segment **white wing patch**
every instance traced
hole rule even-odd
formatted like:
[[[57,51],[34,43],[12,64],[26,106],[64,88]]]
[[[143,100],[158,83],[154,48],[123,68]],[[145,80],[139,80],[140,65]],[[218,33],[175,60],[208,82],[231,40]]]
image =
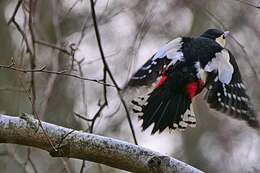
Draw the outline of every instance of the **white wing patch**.
[[[205,72],[205,70],[201,68],[200,62],[196,62],[195,65],[194,65],[197,71],[196,77],[197,75],[197,77],[205,82],[206,82],[207,76],[207,72]]]
[[[157,78],[159,76],[164,72],[167,66],[175,64],[178,60],[182,61],[184,60],[184,56],[182,51],[183,41],[183,37],[179,37],[171,41],[159,49],[160,50],[156,53],[132,76],[129,85],[136,86],[140,86],[145,85],[151,83],[153,83]]]
[[[183,53],[180,51],[183,43],[181,37],[179,37],[171,41],[164,46],[160,48],[158,52],[157,52],[153,58],[153,62],[156,59],[165,58],[163,57],[167,56],[167,58],[172,60],[171,63],[171,64],[175,64],[178,60],[183,60]]]
[[[221,82],[227,84],[229,84],[232,78],[232,77],[234,70],[234,69],[231,63],[230,62],[229,52],[225,49],[222,50],[222,51],[215,54],[215,58],[214,58],[205,66],[204,70],[208,72],[211,72],[216,70],[218,73],[218,77]]]

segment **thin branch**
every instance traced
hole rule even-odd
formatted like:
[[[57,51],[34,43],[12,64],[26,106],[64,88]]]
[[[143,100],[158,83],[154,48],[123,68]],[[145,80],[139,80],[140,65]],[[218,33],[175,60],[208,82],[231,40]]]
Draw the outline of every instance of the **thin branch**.
[[[230,34],[232,40],[235,41],[240,48],[244,54],[247,62],[253,72],[256,77],[258,81],[259,82],[260,82],[260,78],[259,74],[254,66],[254,65],[251,61],[251,59],[248,54],[244,46],[231,34],[231,36]]]
[[[30,54],[30,66],[32,70],[34,70],[36,66],[36,58],[35,41],[34,43],[35,37],[33,29],[33,13],[35,9],[37,0],[29,0],[29,19],[28,23],[30,36],[31,36],[32,48],[32,54]],[[35,79],[35,75],[32,71],[30,74],[31,74],[30,82],[31,86],[31,95],[32,113],[36,112],[36,94]]]
[[[260,9],[260,6],[259,5],[255,5],[249,2],[241,0],[231,0],[233,1],[237,1],[238,2],[249,6],[252,7],[259,9]]]
[[[41,104],[40,104],[39,117],[42,119],[44,119],[44,116],[46,112],[48,105],[50,99],[53,94],[53,91],[55,83],[57,76],[58,75],[50,75],[47,80],[46,85],[44,92],[43,98],[44,98]],[[54,71],[55,69],[55,71],[59,69],[59,53],[61,52],[55,51],[54,50],[53,54],[57,54],[57,57],[53,58],[52,59],[52,66],[51,66]]]
[[[39,123],[37,123],[37,129],[34,130],[38,131],[40,126],[41,130],[42,129],[44,134],[48,141],[50,146],[55,150],[57,149],[55,148],[52,141],[48,136],[45,130],[43,129],[42,122],[39,117],[37,112],[35,111],[37,110],[34,110],[33,115],[34,116],[36,117]],[[28,99],[31,104],[32,104],[32,99],[30,94],[28,90],[25,89],[25,87],[22,81],[20,76],[18,74],[18,76],[20,80],[21,86],[27,91],[25,92],[27,95]],[[24,113],[23,115],[25,115]],[[26,118],[28,118],[27,116]]]
[[[81,83],[82,95],[82,100],[83,108],[85,116],[87,116],[88,112],[87,106],[88,108],[86,94],[85,82],[82,80],[79,82]],[[78,62],[77,60],[77,62],[79,71],[80,77],[83,77],[84,75],[82,68],[82,67],[81,65],[84,60],[83,58],[82,60]]]
[[[32,73],[31,74],[30,82],[31,88],[31,92],[28,91],[23,84],[23,83],[20,77],[20,80],[21,84],[24,89],[32,106],[32,114],[38,119],[39,123],[38,122],[38,127],[42,128],[43,131],[47,139],[50,146],[55,150],[56,150],[51,140],[46,134],[46,133],[43,129],[41,121],[37,113],[36,108],[36,103],[35,105],[36,99],[36,91],[35,84],[34,73],[33,73],[36,66],[35,46],[34,39],[35,38],[33,30],[33,9],[34,9],[37,2],[37,0],[30,0],[29,3],[29,10],[27,10],[29,16],[29,20],[28,24],[31,38],[32,46],[32,50],[30,47],[28,39],[25,33],[26,32],[22,30],[17,22],[16,23],[15,17],[20,6],[21,6],[21,2],[18,2],[18,3],[12,16],[10,20],[10,22],[14,23],[15,26],[22,36],[22,37],[25,41],[27,50],[28,53],[29,51],[30,63],[30,67],[31,69],[27,71]],[[12,67],[14,71],[15,68],[13,66],[16,64],[12,58],[12,62],[9,66],[3,67],[5,66],[0,66],[0,67],[12,69]],[[25,24],[28,22],[24,22]],[[43,70],[45,67],[42,69]]]
[[[99,108],[95,115],[94,114],[93,118],[89,119],[91,118],[86,118],[86,117],[75,112],[74,113],[75,116],[85,121],[90,122],[91,122],[91,124],[89,130],[90,133],[93,133],[94,126],[96,121],[99,116],[100,118],[100,115],[103,109],[104,109],[106,105],[104,102]]]
[[[32,55],[33,54],[29,44],[29,42],[25,33],[21,28],[19,24],[16,22],[15,17],[17,11],[15,12],[14,13],[14,14],[12,18],[11,18],[9,23],[13,23],[18,31],[21,35],[23,39],[25,42],[26,46],[26,50],[30,55],[31,57]],[[18,3],[17,6],[17,10],[18,10],[21,4]],[[21,1],[22,3],[22,0]]]
[[[85,160],[82,160],[82,164],[80,169],[80,173],[83,173],[84,172],[85,164],[86,166]]]
[[[27,150],[27,159],[24,164],[25,167],[29,162],[31,164],[32,168],[33,169],[35,173],[38,173],[36,166],[32,160],[31,155],[31,147],[28,147]]]
[[[71,56],[71,52],[70,52],[67,50],[63,48],[59,47],[54,44],[49,43],[41,40],[35,40],[35,43],[39,44],[40,45],[41,45],[55,49],[59,50],[59,51],[68,55]]]
[[[90,64],[95,63],[98,61],[102,61],[103,60],[99,57],[95,58],[97,57],[92,57],[94,58],[88,58],[90,59],[94,59],[92,60],[87,61],[83,63],[82,64],[82,65],[86,64]],[[106,56],[107,61],[114,57],[114,56],[119,54],[121,50],[119,50],[115,51],[115,52],[110,54]]]
[[[87,105],[85,86],[85,82],[82,80],[79,82],[81,83],[82,93],[82,100],[83,108],[85,116],[87,116],[88,112]],[[82,68],[82,64],[84,60],[84,57],[83,59],[78,62],[77,61],[79,71],[80,77],[83,77],[84,76]],[[82,160],[82,164],[80,169],[80,173],[83,173],[84,172],[85,164],[86,166],[85,161],[86,160]]]
[[[16,146],[12,147],[13,146],[8,146],[10,147],[7,147],[8,156],[12,157],[18,165],[19,165],[24,168],[24,172],[28,173],[31,171],[29,171],[27,166],[25,165],[24,164],[24,163],[20,157],[19,157],[17,153],[16,155]]]
[[[53,151],[44,135],[42,128],[37,131],[30,127],[32,122],[23,120],[18,117],[9,116],[0,114],[0,143],[11,143],[34,147],[48,151],[54,157],[64,157],[81,159],[95,162],[105,164],[112,167],[132,172],[141,173],[158,173],[162,172],[167,173],[202,173],[201,171],[187,164],[165,155],[150,150],[140,146],[135,145],[115,139],[78,131],[48,123],[42,121],[43,129],[56,145],[61,144],[57,151]],[[34,121],[39,122],[36,119]]]
[[[120,88],[116,82],[111,71],[104,55],[103,49],[102,47],[100,35],[96,18],[95,7],[94,1],[92,0],[90,0],[91,11],[92,15],[93,23],[95,32],[98,45],[101,56],[103,63],[104,67],[104,71],[106,71],[107,72],[109,76],[116,88],[121,101],[123,104],[126,112],[127,118],[132,134],[135,144],[137,144],[137,141],[135,133],[131,119],[130,114],[126,106],[126,104],[123,98],[120,93]]]
[[[25,69],[19,68],[14,67],[14,64],[9,64],[11,65],[0,65],[0,68],[11,69],[11,70],[25,73],[31,72],[38,73],[57,74],[55,75],[67,76],[75,78],[82,80],[88,81],[95,82],[99,84],[104,85],[104,84],[109,87],[115,87],[114,85],[108,84],[96,79],[92,79],[78,76],[78,75],[67,73],[66,74],[66,70],[64,71],[53,71],[45,70],[46,68],[46,66],[44,66],[38,69],[32,69],[34,70],[29,69]]]
[[[93,0],[90,0],[91,8],[92,15],[94,27],[95,32],[98,45],[101,56],[101,58],[103,62],[105,70],[107,71],[110,77],[116,88],[120,90],[120,88],[116,82],[114,78],[107,62],[105,58],[105,57],[102,46],[100,35],[97,22],[96,20],[96,16],[95,11],[94,4]]]
[[[92,122],[89,130],[91,134],[92,133],[93,133],[94,128],[94,124],[95,124],[97,118],[101,116],[100,115],[103,109],[105,108],[106,104],[104,104],[106,103],[102,104],[97,112],[92,119]]]
[[[69,167],[67,161],[68,163],[68,158],[66,158],[66,160],[63,158],[59,159],[61,160],[63,167],[63,168],[61,172],[62,173],[66,172],[67,173],[72,173],[71,169]]]
[[[153,10],[154,10],[158,2],[159,1],[152,0],[151,3],[150,8],[149,6],[145,9],[145,13],[141,23],[140,23],[138,28],[139,28],[138,32],[135,34],[133,43],[129,50],[129,59],[131,60],[128,71],[127,76],[127,80],[125,81],[129,81],[130,77],[131,78],[134,64],[135,62],[135,58],[142,44],[142,42],[144,38],[151,26],[151,22],[153,18],[154,14]]]
[[[79,33],[81,33],[79,38],[76,44],[76,48],[78,48],[82,42],[86,34],[87,29],[89,28],[88,24],[90,19],[91,19],[91,15],[89,14],[84,18],[86,18],[81,28],[81,32]],[[94,6],[97,2],[97,0],[94,2]]]
[[[76,0],[68,10],[64,16],[65,19],[73,9],[81,0]]]
[[[96,37],[99,49],[103,63],[104,67],[103,68],[103,82],[106,82],[106,72],[108,72],[110,77],[111,77],[112,80],[116,87],[116,88],[120,88],[117,85],[117,84],[113,78],[112,74],[106,61],[102,46],[100,35],[96,19],[95,9],[95,5],[93,0],[90,0],[91,5],[91,9],[93,21],[95,31],[96,35]],[[109,104],[108,103],[107,98],[107,90],[105,85],[103,85],[104,97],[105,105]]]
[[[10,25],[11,22],[15,21],[15,17],[17,13],[19,8],[20,8],[21,5],[23,0],[19,0],[17,3],[17,4],[13,13],[7,24]]]
[[[44,98],[42,104],[40,105],[41,111],[39,111],[39,116],[42,120],[43,119],[47,109],[48,105],[50,99],[53,94],[53,91],[54,89],[57,76],[58,75],[50,75],[47,82],[46,81],[46,85],[44,93]],[[62,37],[61,36],[60,26],[58,21],[58,17],[56,13],[54,13],[52,23],[54,27],[55,35],[57,39],[55,47],[61,47],[61,45],[60,41]],[[51,60],[51,67],[53,71],[58,71],[59,69],[59,63],[60,55],[62,52],[58,49],[52,49],[52,54],[53,58]],[[57,8],[57,2],[55,1],[51,1],[51,7],[53,12],[55,12]],[[35,43],[35,40],[34,41]]]
[[[69,71],[71,71],[69,72],[73,71],[75,59],[75,53],[77,49],[76,47],[75,49],[75,45],[73,42],[71,45],[70,43],[70,47],[69,45],[71,52],[70,50],[71,54],[72,59],[71,57],[72,60],[71,61],[71,67]]]
[[[93,119],[87,118],[84,116],[78,113],[74,112],[74,115],[79,118],[84,120],[85,121],[93,121]]]

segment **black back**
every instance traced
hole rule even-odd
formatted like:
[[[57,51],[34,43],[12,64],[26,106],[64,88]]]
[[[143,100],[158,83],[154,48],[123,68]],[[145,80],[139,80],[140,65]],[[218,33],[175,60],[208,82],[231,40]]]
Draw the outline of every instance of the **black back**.
[[[202,37],[212,39],[214,40],[224,34],[224,32],[220,30],[216,29],[209,29],[202,34],[199,36]]]

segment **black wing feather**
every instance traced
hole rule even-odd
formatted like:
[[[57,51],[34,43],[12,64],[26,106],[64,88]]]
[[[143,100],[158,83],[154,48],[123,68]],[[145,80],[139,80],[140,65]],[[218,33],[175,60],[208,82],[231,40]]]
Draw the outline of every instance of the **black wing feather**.
[[[251,126],[257,128],[259,127],[259,123],[257,122],[256,115],[249,97],[248,96],[246,92],[246,89],[243,83],[241,75],[237,64],[234,57],[230,51],[227,52],[229,52],[230,62],[234,68],[234,72],[233,72],[231,81],[229,84],[225,84],[221,82],[217,79],[217,75],[213,73],[209,73],[207,81],[207,83],[209,90],[206,97],[207,101],[209,104],[210,108],[226,113],[231,116],[235,118],[245,120]]]
[[[128,84],[130,86],[136,86],[147,85],[151,84],[156,81],[156,80],[162,73],[167,66],[171,61],[171,60],[166,57],[168,56],[165,56],[165,57],[153,60],[154,54],[139,70],[135,73],[131,79]]]

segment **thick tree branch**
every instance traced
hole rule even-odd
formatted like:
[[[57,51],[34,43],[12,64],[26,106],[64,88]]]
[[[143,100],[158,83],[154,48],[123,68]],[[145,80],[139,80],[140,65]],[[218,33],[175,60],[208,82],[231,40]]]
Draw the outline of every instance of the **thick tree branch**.
[[[143,173],[154,172],[158,173],[162,172],[167,173],[173,173],[177,172],[186,173],[200,173],[201,171],[173,158],[161,154],[136,145],[115,139],[82,132],[70,129],[44,122],[42,122],[43,129],[44,129],[49,137],[55,145],[56,151],[50,146],[49,142],[41,128],[37,128],[38,124],[38,120],[26,117],[14,117],[0,114],[0,143],[10,143],[31,146],[45,150],[55,157],[64,157],[82,159],[100,163],[113,167],[133,172]]]

